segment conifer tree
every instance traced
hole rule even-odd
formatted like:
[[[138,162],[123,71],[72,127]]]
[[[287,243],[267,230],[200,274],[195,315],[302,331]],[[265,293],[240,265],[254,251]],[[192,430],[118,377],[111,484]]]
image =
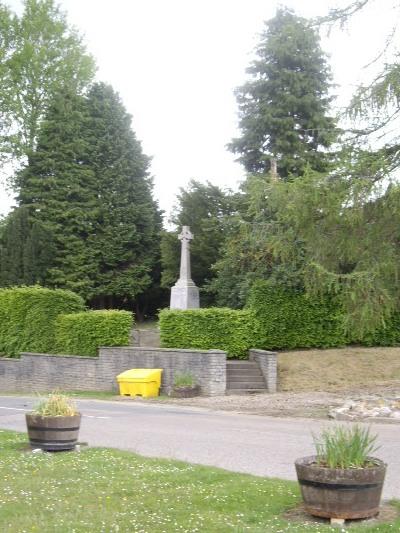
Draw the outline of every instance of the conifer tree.
[[[326,149],[330,146],[337,136],[334,119],[329,116],[330,97],[328,96],[330,72],[319,42],[319,37],[315,30],[306,19],[296,16],[292,11],[281,8],[273,19],[267,22],[256,52],[257,58],[248,69],[251,79],[237,90],[241,136],[232,140],[229,147],[232,152],[239,155],[238,159],[249,173],[267,173],[270,169],[271,158],[277,160],[278,173],[284,180],[291,175],[300,176],[307,166],[318,171],[325,171],[328,160]]]
[[[152,283],[159,259],[159,233],[161,229],[161,215],[152,196],[152,181],[148,173],[149,159],[143,152],[140,144],[131,128],[131,118],[124,108],[119,97],[110,86],[101,83],[94,85],[88,96],[88,110],[90,118],[89,132],[90,136],[90,166],[94,174],[96,186],[96,213],[93,231],[88,240],[88,246],[92,252],[96,267],[96,272],[92,279],[91,297],[109,304],[116,298],[134,298],[145,291]]]
[[[21,282],[41,280],[48,286],[68,288],[79,293],[88,301],[100,306],[111,306],[118,302],[132,302],[151,285],[159,258],[158,236],[161,224],[160,213],[152,196],[152,183],[147,171],[149,160],[144,154],[131,128],[131,120],[114,89],[104,84],[95,84],[86,97],[78,96],[67,91],[56,97],[41,128],[36,149],[31,156],[29,164],[18,176],[19,196],[19,210],[24,209],[29,215],[24,241],[17,246],[23,274]],[[53,253],[45,255],[42,248],[48,245],[43,240],[45,235]],[[43,259],[46,255],[49,261],[38,276],[37,265],[43,266]],[[10,247],[3,246],[2,255],[12,258]]]

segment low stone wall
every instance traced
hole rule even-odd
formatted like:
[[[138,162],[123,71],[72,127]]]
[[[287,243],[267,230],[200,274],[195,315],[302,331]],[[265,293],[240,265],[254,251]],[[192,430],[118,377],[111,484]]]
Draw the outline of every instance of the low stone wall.
[[[89,391],[118,391],[116,376],[126,370],[133,368],[163,368],[161,392],[168,393],[172,388],[175,372],[189,372],[195,376],[201,388],[201,395],[224,395],[226,388],[226,353],[218,350],[203,351],[153,348],[129,347],[105,347],[99,349],[99,357],[85,357],[23,353],[20,359],[0,359],[0,392],[18,392],[27,391],[32,392],[49,391],[59,388],[64,390]]]
[[[259,366],[263,375],[266,385],[267,389],[269,393],[273,393],[277,391],[277,353],[263,350],[255,349],[250,349],[249,352],[249,360],[255,361]]]

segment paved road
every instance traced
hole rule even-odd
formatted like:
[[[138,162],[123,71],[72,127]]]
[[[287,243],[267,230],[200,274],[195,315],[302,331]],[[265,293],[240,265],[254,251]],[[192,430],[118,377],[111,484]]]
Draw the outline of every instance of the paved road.
[[[145,456],[172,458],[200,464],[217,466],[233,471],[286,479],[295,479],[294,460],[299,457],[312,454],[313,448],[311,432],[317,432],[332,422],[301,419],[287,419],[227,413],[168,405],[141,404],[123,401],[116,402],[92,400],[82,400],[77,402],[83,416],[79,440],[88,442],[92,446],[104,446],[133,451]],[[377,455],[388,463],[389,467],[384,489],[384,498],[400,498],[400,424],[374,424],[371,429],[379,435],[378,443],[381,447]],[[0,428],[26,431],[23,413],[30,409],[34,400],[30,398],[0,397]]]

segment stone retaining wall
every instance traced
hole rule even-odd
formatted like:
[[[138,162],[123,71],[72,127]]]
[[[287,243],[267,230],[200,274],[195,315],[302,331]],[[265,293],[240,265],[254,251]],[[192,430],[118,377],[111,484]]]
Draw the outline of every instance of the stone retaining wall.
[[[32,392],[49,391],[59,388],[64,390],[89,391],[118,391],[116,377],[119,373],[132,368],[163,368],[161,392],[168,393],[173,385],[174,374],[178,372],[189,372],[195,376],[201,388],[201,395],[224,395],[226,388],[226,353],[219,350],[202,351],[154,348],[128,347],[105,347],[99,349],[99,357],[84,357],[27,353],[21,354],[21,359],[10,359],[0,358],[0,392],[18,392],[27,391]]]
[[[273,393],[277,391],[277,353],[275,352],[268,351],[256,349],[250,349],[249,352],[249,360],[255,361],[259,366],[263,375],[266,385],[267,389],[269,393]]]

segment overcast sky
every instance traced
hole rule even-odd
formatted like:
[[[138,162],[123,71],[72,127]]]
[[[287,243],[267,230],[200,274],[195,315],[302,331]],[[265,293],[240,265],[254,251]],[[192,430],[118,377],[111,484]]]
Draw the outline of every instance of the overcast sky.
[[[162,209],[170,213],[180,186],[184,187],[191,178],[212,182],[221,186],[235,188],[244,175],[243,170],[224,146],[237,134],[237,107],[233,91],[246,80],[245,70],[253,58],[253,52],[265,20],[273,17],[278,4],[284,4],[295,9],[296,13],[306,17],[326,14],[330,7],[347,5],[349,0],[288,0],[281,2],[270,0],[63,0],[59,3],[67,13],[69,22],[75,25],[85,36],[88,49],[96,59],[98,67],[97,79],[110,83],[119,92],[126,107],[133,117],[132,126],[141,142],[145,153],[153,157],[151,171],[154,178],[156,196]],[[330,56],[339,108],[344,105],[359,81],[367,78],[368,72],[362,67],[371,60],[382,46],[393,19],[392,0],[379,0],[357,17],[346,31],[336,30],[322,40],[322,47]],[[1,188],[0,213],[6,213],[14,202]],[[8,0],[8,4],[15,9],[20,8],[21,0]]]

